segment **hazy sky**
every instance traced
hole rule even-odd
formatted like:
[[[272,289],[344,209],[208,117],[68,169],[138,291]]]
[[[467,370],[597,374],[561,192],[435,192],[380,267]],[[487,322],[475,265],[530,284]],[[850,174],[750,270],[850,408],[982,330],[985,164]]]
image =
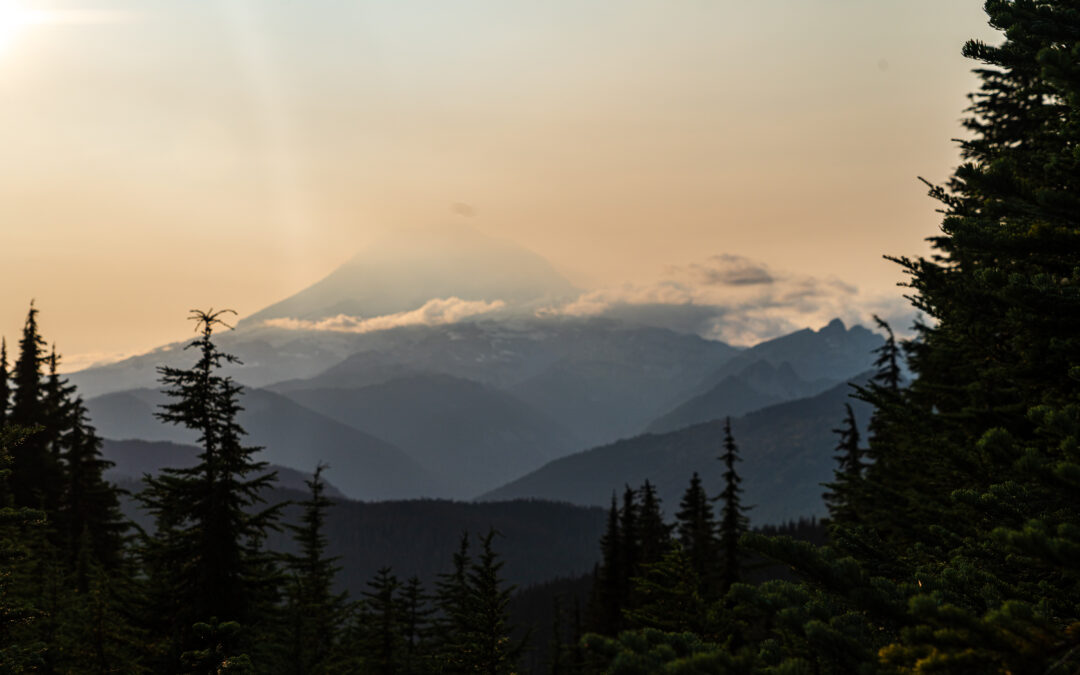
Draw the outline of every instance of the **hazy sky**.
[[[142,350],[185,336],[189,307],[230,306],[247,315],[319,279],[384,229],[467,222],[486,233],[509,238],[541,254],[583,289],[650,283],[674,267],[695,266],[714,256],[742,256],[785,274],[845,282],[867,303],[897,295],[898,271],[881,254],[919,254],[940,220],[916,176],[942,181],[958,161],[953,139],[975,79],[959,50],[968,37],[996,40],[976,0],[454,0],[93,0],[44,2],[0,0],[0,332],[14,343],[30,297],[36,297],[45,334],[71,359]]]

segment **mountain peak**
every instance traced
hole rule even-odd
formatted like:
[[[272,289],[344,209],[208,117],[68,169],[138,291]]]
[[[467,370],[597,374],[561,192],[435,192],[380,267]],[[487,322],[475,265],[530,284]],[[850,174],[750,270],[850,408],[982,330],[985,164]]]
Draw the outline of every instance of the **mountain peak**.
[[[839,318],[835,318],[817,332],[821,334],[847,333],[847,329],[843,321]]]
[[[319,320],[341,315],[368,318],[416,310],[434,299],[456,298],[465,301],[505,302],[508,306],[523,305],[572,297],[578,291],[542,257],[512,242],[483,234],[472,228],[459,226],[428,230],[401,230],[381,236],[319,282],[248,317],[244,324],[279,318]]]

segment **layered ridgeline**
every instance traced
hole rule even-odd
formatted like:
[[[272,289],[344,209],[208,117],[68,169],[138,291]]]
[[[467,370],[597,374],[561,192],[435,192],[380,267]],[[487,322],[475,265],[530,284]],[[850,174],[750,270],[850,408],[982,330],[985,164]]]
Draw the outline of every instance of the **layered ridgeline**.
[[[350,498],[368,500],[422,497],[472,498],[496,489],[565,456],[649,432],[666,432],[820,393],[868,369],[881,337],[861,327],[846,328],[838,319],[817,330],[806,329],[744,349],[658,324],[656,311],[643,310],[639,320],[625,307],[619,316],[571,317],[547,310],[575,296],[577,290],[536,254],[467,230],[381,240],[311,287],[238,322],[236,330],[219,333],[219,344],[242,361],[223,370],[249,388],[239,420],[266,461],[310,473],[319,461],[329,465],[325,476]],[[188,356],[178,343],[114,364],[74,374],[71,380],[89,395],[90,416],[106,438],[189,443],[195,439],[156,420],[158,367],[185,363]],[[831,464],[831,446],[825,441],[814,449],[821,468]],[[610,486],[597,482],[594,496],[574,499],[591,504],[603,499]]]
[[[738,437],[743,459],[740,470],[745,491],[744,503],[754,505],[749,515],[755,525],[778,524],[803,517],[826,515],[822,484],[834,480],[836,435],[833,431],[843,417],[845,403],[852,404],[858,424],[865,425],[870,417],[870,405],[851,398],[852,387],[845,382],[815,396],[782,403],[732,419],[731,427]],[[724,468],[719,459],[724,433],[724,419],[717,419],[663,434],[649,433],[565,457],[481,497],[492,500],[528,498],[562,501],[586,505],[605,506],[628,485],[637,486],[649,479],[670,513],[674,510],[695,472],[700,475],[704,488],[712,497],[721,492]],[[853,380],[865,384],[865,376]]]
[[[805,330],[738,352],[725,345],[657,328],[634,328],[598,321],[523,331],[492,324],[396,329],[405,338],[384,349],[358,352],[310,379],[291,379],[264,389],[249,390],[239,419],[268,462],[309,472],[319,462],[330,464],[326,476],[350,498],[369,500],[420,497],[470,498],[492,491],[563,457],[592,448],[613,454],[611,472],[584,472],[566,485],[581,485],[577,492],[512,493],[516,496],[555,498],[583,504],[604,504],[612,488],[622,487],[619,452],[645,441],[635,438],[644,431],[670,431],[772,405],[832,386],[838,402],[848,390],[819,375],[831,364],[847,379],[868,367],[881,337],[857,326],[849,330],[836,321],[818,331]],[[830,432],[844,412],[841,401],[797,427],[763,424],[775,437],[761,444],[787,447],[814,465],[811,471],[780,471],[773,506],[754,513],[755,523],[822,512],[820,483],[831,477],[834,439]],[[91,417],[106,438],[192,443],[187,433],[156,421],[154,411],[164,398],[154,389],[136,389],[103,395],[87,401]],[[663,462],[679,489],[698,465]],[[701,436],[703,457],[710,456],[710,436]],[[611,446],[618,439],[635,439]]]

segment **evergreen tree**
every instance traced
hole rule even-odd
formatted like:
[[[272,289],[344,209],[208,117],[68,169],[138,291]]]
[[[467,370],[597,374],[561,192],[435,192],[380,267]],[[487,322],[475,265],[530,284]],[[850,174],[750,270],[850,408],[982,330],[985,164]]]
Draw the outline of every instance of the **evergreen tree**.
[[[11,396],[10,375],[8,367],[8,358],[7,353],[6,338],[0,338],[0,429],[3,429],[7,421]]]
[[[418,577],[414,576],[406,581],[400,594],[401,610],[401,631],[404,644],[404,663],[403,672],[412,675],[419,675],[425,671],[424,666],[426,657],[427,642],[431,628],[431,617],[435,610],[429,606],[429,598],[425,593]]]
[[[44,514],[39,511],[15,505],[12,487],[11,450],[25,441],[30,432],[10,425],[0,429],[0,664],[0,668],[13,673],[30,672],[44,663],[45,644],[35,639],[36,624],[42,617],[41,610],[35,606],[36,594],[27,593],[23,576],[17,572],[36,562],[31,558],[32,550],[27,544],[27,532],[41,528]]]
[[[55,436],[62,421],[50,417],[43,390],[43,366],[46,362],[45,343],[38,330],[37,321],[38,310],[31,303],[20,342],[20,352],[14,366],[12,380],[14,387],[9,422],[27,429],[41,429],[42,433],[33,433],[12,450],[12,472],[17,478],[12,485],[16,505],[43,509],[50,515],[56,512],[56,488],[61,482],[59,461],[50,448],[49,439]]]
[[[623,547],[618,508],[614,492],[609,510],[606,530],[601,539],[601,562],[596,570],[589,610],[591,629],[595,632],[607,635],[615,635],[622,627],[622,609],[625,598],[622,592],[627,578],[623,569]]]
[[[198,431],[201,451],[196,467],[165,470],[159,476],[146,478],[146,488],[138,497],[157,522],[157,532],[147,543],[145,551],[151,582],[172,599],[164,606],[173,612],[163,633],[171,645],[165,649],[165,669],[173,671],[179,651],[202,653],[197,642],[227,628],[240,652],[249,653],[260,623],[270,620],[273,613],[268,604],[278,583],[262,546],[267,530],[275,526],[279,507],[264,508],[261,492],[270,486],[276,475],[265,472],[265,463],[251,459],[256,449],[242,445],[245,432],[236,420],[242,387],[217,371],[225,364],[237,362],[237,358],[219,351],[212,337],[216,326],[223,325],[222,312],[192,311],[200,335],[186,347],[197,351],[198,359],[191,369],[158,368],[166,393],[173,401],[163,405],[158,417],[163,421]],[[193,634],[195,623],[203,627]]]
[[[469,554],[469,536],[466,531],[461,537],[459,547],[452,559],[452,568],[450,572],[440,574],[436,583],[435,600],[438,615],[433,627],[433,644],[432,665],[437,672],[463,672],[465,665],[463,656],[470,648],[466,638],[469,629],[470,593],[468,573],[471,561]]]
[[[711,503],[704,489],[699,475],[695,471],[680,503],[680,509],[676,514],[676,531],[678,541],[697,578],[702,582],[705,596],[711,595],[719,581],[717,577],[717,566],[719,547],[717,539],[717,528]]]
[[[346,594],[333,592],[335,577],[341,568],[337,563],[339,557],[329,557],[326,553],[328,541],[325,531],[326,513],[333,503],[325,494],[325,481],[321,478],[325,466],[319,463],[311,479],[305,481],[310,491],[308,499],[300,504],[303,509],[300,524],[288,526],[299,548],[299,554],[285,556],[286,564],[293,577],[289,591],[288,624],[291,630],[289,657],[291,673],[318,673],[324,670],[336,646],[338,632],[347,615]]]
[[[102,440],[89,423],[87,410],[81,398],[77,397],[66,406],[70,420],[67,425],[69,430],[60,442],[65,479],[65,484],[58,511],[57,522],[66,551],[68,568],[74,575],[75,588],[80,592],[89,592],[93,566],[101,566],[105,573],[117,572],[125,562],[123,549],[128,525],[120,511],[118,490],[103,478],[104,472],[114,464],[103,459],[101,453]]]
[[[524,647],[524,643],[512,641],[507,607],[514,588],[506,586],[500,574],[503,564],[491,545],[497,532],[492,530],[481,539],[480,555],[474,560],[468,556],[469,545],[468,534],[464,534],[458,552],[454,555],[452,572],[441,575],[437,585],[436,602],[441,614],[436,625],[436,645],[432,669],[437,672],[458,673],[485,673],[491,675],[514,672],[515,665]]]
[[[469,654],[467,671],[496,675],[515,672],[517,661],[525,646],[525,642],[516,642],[511,639],[508,607],[514,586],[507,586],[501,576],[502,562],[493,548],[492,543],[497,533],[492,529],[481,540],[480,554],[473,563],[468,575],[470,591],[470,624],[466,635],[471,648]]]
[[[640,546],[639,507],[636,501],[635,491],[627,485],[624,490],[622,505],[618,515],[621,546],[617,554],[620,558],[618,586],[619,597],[623,599],[623,607],[628,606],[631,602],[632,578],[638,575],[640,563]]]
[[[720,458],[725,466],[724,474],[725,488],[716,499],[722,502],[718,542],[721,555],[720,594],[726,593],[742,576],[742,554],[738,540],[748,531],[749,521],[745,513],[749,508],[741,504],[741,479],[735,467],[736,462],[741,461],[738,455],[738,450],[731,432],[730,418],[726,418],[724,430],[723,453]]]
[[[899,391],[902,379],[901,362],[903,357],[891,326],[875,314],[873,318],[876,324],[886,335],[885,342],[878,348],[873,351],[877,356],[874,363],[876,370],[872,380],[880,386],[894,393]]]
[[[638,528],[640,535],[640,565],[647,565],[657,562],[662,559],[671,546],[672,542],[671,533],[673,527],[665,521],[655,486],[646,479],[640,490],[642,496]]]
[[[698,574],[680,546],[676,545],[668,549],[661,560],[645,565],[641,576],[635,579],[634,590],[636,606],[628,611],[629,624],[635,628],[652,628],[679,633],[689,631],[699,633],[705,632],[707,601],[702,595],[703,585]]]
[[[389,567],[383,567],[378,570],[375,577],[367,583],[368,590],[362,593],[361,625],[364,631],[364,671],[376,675],[394,675],[404,671],[405,647],[400,583]]]
[[[853,494],[861,488],[864,469],[863,450],[860,444],[860,434],[851,404],[845,404],[846,413],[842,426],[833,430],[839,438],[836,448],[838,454],[833,457],[837,462],[834,481],[824,486],[828,489],[822,497],[829,509],[831,522],[835,524],[853,524],[858,516],[851,508],[851,503],[854,499]]]

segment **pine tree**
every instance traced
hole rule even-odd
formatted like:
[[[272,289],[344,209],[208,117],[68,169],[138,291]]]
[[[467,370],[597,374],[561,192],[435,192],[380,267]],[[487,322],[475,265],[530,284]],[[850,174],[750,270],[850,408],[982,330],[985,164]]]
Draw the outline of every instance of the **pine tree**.
[[[512,672],[525,644],[511,639],[508,606],[514,587],[506,585],[501,577],[502,563],[492,545],[496,532],[492,530],[482,538],[480,554],[475,560],[470,558],[468,534],[464,534],[458,552],[454,555],[452,572],[440,575],[435,599],[441,615],[435,626],[436,640],[432,669],[437,672],[502,674]]]
[[[92,566],[100,566],[106,574],[118,571],[124,563],[124,545],[128,525],[120,510],[118,489],[103,478],[104,472],[114,464],[103,459],[101,454],[102,440],[89,423],[87,410],[81,398],[77,397],[67,406],[70,419],[67,433],[60,441],[65,483],[58,510],[57,520],[67,557],[68,568],[74,575],[75,588],[80,592],[87,592],[92,578]]]
[[[851,404],[845,404],[846,414],[841,427],[832,430],[839,438],[836,448],[838,454],[833,457],[837,462],[834,481],[824,486],[828,489],[822,497],[829,509],[831,522],[835,524],[853,524],[857,518],[857,513],[850,507],[855,498],[854,493],[861,489],[864,469],[863,450],[860,444],[860,434]]]
[[[589,606],[590,628],[595,632],[607,635],[615,635],[622,627],[622,608],[626,598],[622,593],[627,578],[623,569],[623,547],[617,502],[613,492],[609,510],[605,534],[601,538],[601,561],[596,571],[592,594]]]
[[[400,595],[401,632],[404,643],[404,663],[403,672],[409,675],[419,675],[425,671],[424,667],[427,654],[428,640],[431,628],[431,617],[435,610],[429,606],[429,600],[417,576],[413,576],[406,581]]]
[[[714,513],[709,499],[704,489],[699,475],[695,471],[680,503],[680,509],[676,514],[676,532],[679,543],[694,573],[703,585],[704,595],[709,596],[718,585],[717,566],[719,547],[716,535],[717,531]]]
[[[622,504],[618,516],[621,547],[618,553],[620,560],[620,577],[618,581],[618,592],[623,601],[623,607],[628,607],[631,603],[632,578],[638,575],[640,564],[640,546],[639,507],[636,501],[636,492],[627,485],[624,490]]]
[[[477,672],[489,675],[498,675],[515,672],[517,661],[525,646],[524,642],[516,642],[510,638],[511,630],[508,607],[514,587],[506,585],[500,574],[503,564],[492,546],[496,531],[492,529],[481,539],[480,554],[473,563],[468,575],[470,591],[470,623],[467,638],[472,648],[469,655],[467,672]]]
[[[741,504],[741,479],[735,467],[736,462],[741,461],[738,455],[738,450],[731,432],[730,418],[725,418],[723,453],[720,458],[725,466],[724,478],[725,488],[716,499],[722,502],[718,542],[721,555],[721,567],[719,592],[724,595],[733,584],[740,580],[742,575],[742,555],[739,540],[749,529],[749,522],[745,513],[749,508]]]
[[[0,430],[2,430],[6,423],[9,415],[9,408],[11,396],[10,377],[8,366],[8,358],[7,353],[6,338],[0,338]]]
[[[402,604],[400,596],[401,584],[388,566],[378,570],[374,578],[367,583],[368,589],[362,593],[361,623],[364,628],[364,671],[377,675],[393,675],[403,672],[405,659],[405,644],[403,627]]]
[[[49,440],[56,432],[62,421],[50,418],[43,390],[43,366],[46,362],[44,341],[38,332],[37,321],[38,310],[31,303],[20,342],[20,353],[14,367],[12,380],[14,387],[9,422],[26,429],[39,431],[29,435],[24,442],[15,447],[12,452],[12,471],[15,478],[12,485],[16,505],[44,509],[48,515],[55,512],[56,486],[60,484],[60,466],[49,445]]]
[[[9,672],[30,672],[42,664],[46,644],[26,638],[35,634],[36,624],[43,617],[40,608],[35,606],[36,595],[27,591],[24,581],[17,571],[35,563],[31,548],[27,544],[27,532],[42,528],[44,515],[41,511],[15,506],[12,487],[11,450],[25,441],[29,431],[9,425],[0,429],[0,665]]]
[[[469,551],[470,544],[469,535],[465,531],[460,540],[459,547],[452,559],[452,568],[450,572],[440,574],[436,583],[435,602],[438,613],[433,629],[433,643],[432,665],[437,671],[452,672],[460,672],[464,667],[463,654],[470,649],[466,636],[469,627],[470,593],[468,574],[471,562]]]
[[[316,673],[324,670],[337,643],[337,635],[347,613],[346,594],[333,592],[335,577],[341,568],[337,563],[339,558],[326,555],[328,541],[325,531],[326,513],[333,503],[325,494],[325,481],[321,478],[325,466],[319,463],[311,479],[305,481],[310,491],[308,499],[301,503],[302,511],[300,524],[288,526],[299,548],[299,554],[286,556],[285,560],[292,577],[289,593],[288,624],[291,628],[289,659],[291,673]]]
[[[660,561],[670,548],[672,543],[671,534],[672,526],[665,522],[661,507],[660,500],[653,485],[647,479],[640,488],[641,504],[638,525],[640,540],[640,559],[641,565],[647,565]]]
[[[242,387],[217,372],[225,363],[236,363],[238,359],[217,349],[212,333],[222,322],[224,312],[192,311],[200,335],[186,347],[197,351],[198,358],[192,369],[158,368],[166,393],[173,401],[163,405],[158,417],[163,421],[198,431],[201,450],[197,466],[184,469],[166,469],[158,477],[148,477],[140,501],[157,522],[157,531],[144,550],[152,583],[172,600],[165,600],[173,613],[162,635],[172,644],[165,649],[166,668],[173,670],[178,652],[200,651],[197,641],[226,628],[243,654],[251,651],[260,622],[268,621],[272,614],[267,604],[278,584],[262,546],[267,530],[274,527],[280,507],[263,508],[262,491],[270,486],[276,475],[265,472],[265,463],[251,459],[256,449],[242,445],[245,432],[236,420]],[[196,623],[201,625],[199,636],[192,632]]]

